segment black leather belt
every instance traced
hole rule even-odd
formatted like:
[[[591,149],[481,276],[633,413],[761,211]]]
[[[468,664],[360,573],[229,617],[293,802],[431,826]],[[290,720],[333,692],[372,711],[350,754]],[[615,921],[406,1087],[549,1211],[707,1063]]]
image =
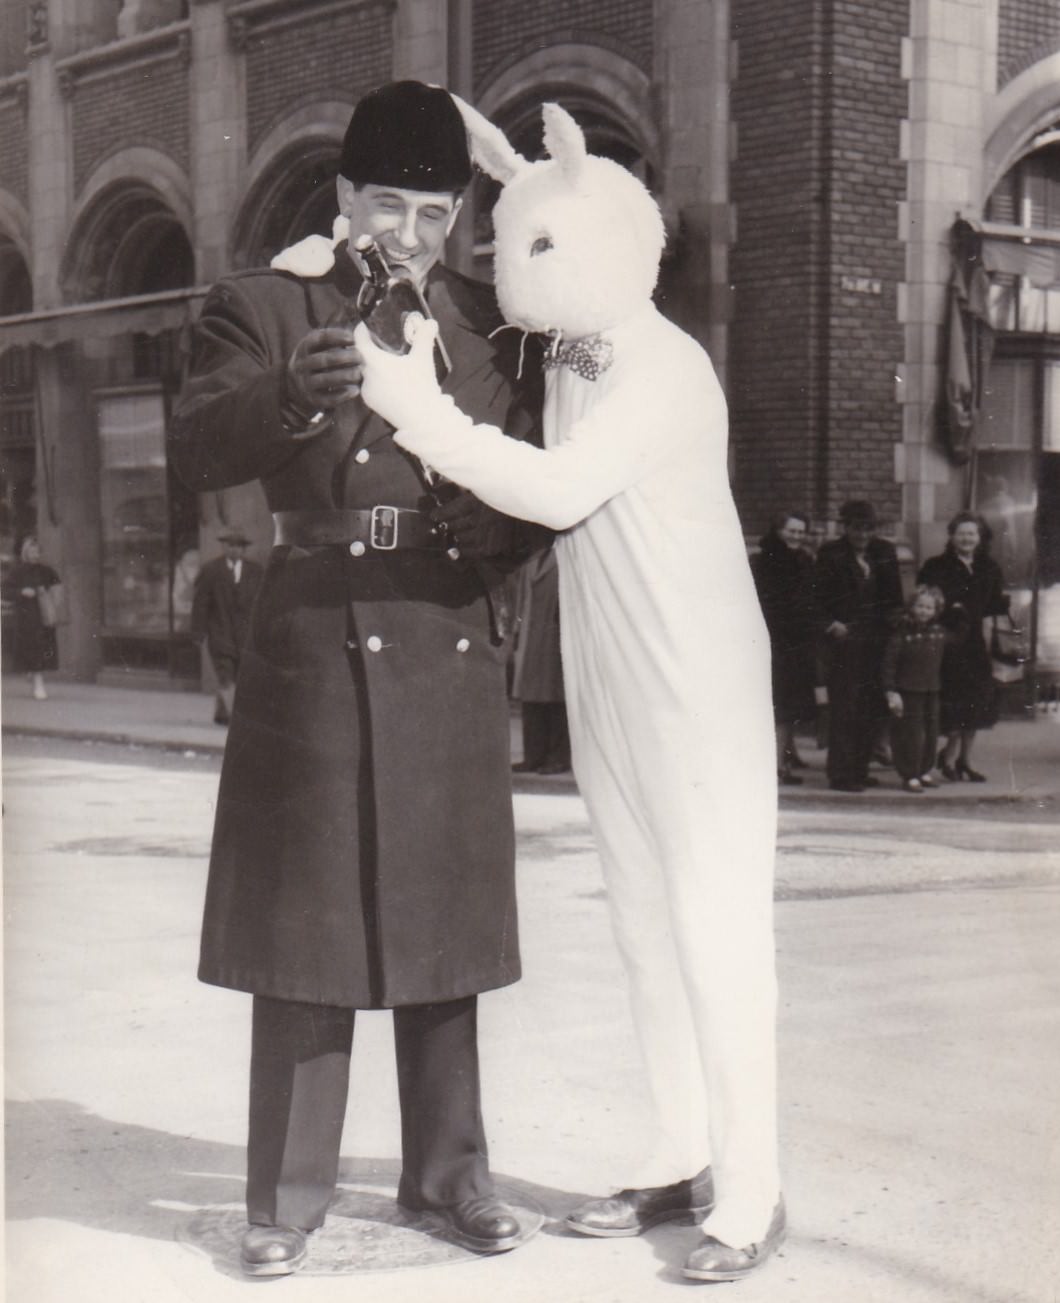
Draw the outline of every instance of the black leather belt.
[[[292,545],[304,547],[361,544],[365,550],[390,551],[405,549],[443,549],[451,545],[446,532],[434,523],[425,511],[382,505],[367,509],[288,510],[273,513],[275,546]]]

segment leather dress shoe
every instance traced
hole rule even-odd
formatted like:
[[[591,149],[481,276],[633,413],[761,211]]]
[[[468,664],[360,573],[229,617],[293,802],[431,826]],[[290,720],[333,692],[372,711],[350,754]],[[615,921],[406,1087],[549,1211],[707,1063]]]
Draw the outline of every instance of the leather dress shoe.
[[[523,1229],[513,1209],[493,1195],[484,1195],[441,1208],[428,1209],[430,1215],[441,1218],[444,1224],[446,1238],[479,1253],[497,1253],[509,1251],[520,1243]]]
[[[245,1273],[256,1276],[270,1276],[291,1274],[300,1267],[306,1256],[306,1233],[297,1228],[251,1225],[244,1234],[241,1246],[241,1265]]]
[[[739,1280],[761,1267],[785,1239],[786,1227],[786,1213],[782,1197],[777,1204],[769,1227],[763,1239],[741,1248],[733,1248],[711,1236],[705,1236],[700,1246],[691,1253],[682,1271],[684,1276],[692,1279],[715,1282]]]
[[[598,1237],[626,1237],[639,1235],[656,1224],[669,1221],[691,1221],[701,1219],[712,1209],[714,1200],[712,1176],[709,1167],[692,1180],[686,1179],[666,1186],[622,1190],[612,1197],[588,1201],[571,1212],[566,1219],[565,1226],[579,1234]]]
[[[862,792],[866,789],[862,784],[849,780],[833,780],[828,784],[831,790],[850,793],[858,793]]]

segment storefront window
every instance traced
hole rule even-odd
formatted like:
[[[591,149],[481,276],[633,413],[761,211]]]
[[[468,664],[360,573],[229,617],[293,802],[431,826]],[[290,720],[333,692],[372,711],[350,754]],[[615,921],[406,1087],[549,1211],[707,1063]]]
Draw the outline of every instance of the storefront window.
[[[1045,365],[1043,415],[1043,432],[1040,477],[1040,499],[1037,520],[1038,569],[1038,660],[1040,669],[1060,673],[1060,361],[1050,361]]]
[[[103,620],[108,633],[134,633],[144,635],[168,635],[170,625],[169,602],[169,543],[164,404],[161,392],[99,396],[97,413],[101,453],[101,500],[103,560]]]

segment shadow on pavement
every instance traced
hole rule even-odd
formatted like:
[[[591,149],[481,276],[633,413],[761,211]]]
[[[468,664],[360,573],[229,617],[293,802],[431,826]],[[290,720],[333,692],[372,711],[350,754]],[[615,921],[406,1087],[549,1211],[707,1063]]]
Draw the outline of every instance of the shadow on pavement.
[[[206,1253],[220,1273],[245,1280],[238,1266],[238,1245],[246,1223],[243,1205],[245,1152],[242,1146],[179,1135],[101,1117],[68,1100],[31,1100],[6,1103],[6,1210],[9,1220],[59,1219],[93,1230],[186,1243]],[[338,1187],[324,1227],[314,1235],[304,1274],[331,1275],[473,1261],[479,1256],[448,1242],[425,1221],[404,1216],[394,1201],[401,1165],[396,1159],[342,1159]],[[495,1174],[500,1196],[523,1209],[528,1240],[542,1228],[548,1232],[585,1196]]]

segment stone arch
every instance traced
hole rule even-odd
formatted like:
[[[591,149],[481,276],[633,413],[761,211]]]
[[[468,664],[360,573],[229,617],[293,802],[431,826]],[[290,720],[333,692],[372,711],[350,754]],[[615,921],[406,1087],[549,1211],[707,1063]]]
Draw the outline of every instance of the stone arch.
[[[488,117],[507,127],[513,117],[517,123],[545,99],[554,98],[578,115],[579,108],[590,109],[606,117],[655,170],[660,162],[660,144],[653,104],[650,78],[637,66],[613,52],[594,45],[567,43],[539,49],[505,69],[478,97],[475,105]]]
[[[256,148],[248,170],[232,233],[233,264],[238,268],[266,265],[274,252],[310,233],[329,234],[338,209],[334,186],[342,140],[352,110],[349,104],[328,102],[299,109],[271,129]]]
[[[142,146],[114,153],[94,170],[85,186],[73,218],[60,278],[63,296],[69,303],[160,292],[195,284],[194,252],[188,234],[193,225],[186,175],[165,155]]]
[[[69,302],[84,302],[159,292],[194,285],[194,253],[183,224],[152,186],[142,181],[117,182],[99,193],[94,203],[87,207],[73,227],[60,277],[64,298]]]
[[[636,65],[611,51],[590,44],[562,43],[538,50],[507,67],[477,98],[476,107],[503,129],[518,151],[532,157],[540,147],[542,101],[555,100],[572,113],[584,130],[589,150],[623,163],[652,189],[660,168],[660,141],[655,127],[650,80]],[[490,237],[489,214],[498,191],[496,182],[477,176],[472,194],[476,245],[488,244]]]
[[[1060,117],[1060,50],[1030,67],[1007,84],[994,100],[992,112],[988,121],[983,159],[981,205],[985,202],[1003,176],[1033,145],[1035,137],[1056,124]]]

